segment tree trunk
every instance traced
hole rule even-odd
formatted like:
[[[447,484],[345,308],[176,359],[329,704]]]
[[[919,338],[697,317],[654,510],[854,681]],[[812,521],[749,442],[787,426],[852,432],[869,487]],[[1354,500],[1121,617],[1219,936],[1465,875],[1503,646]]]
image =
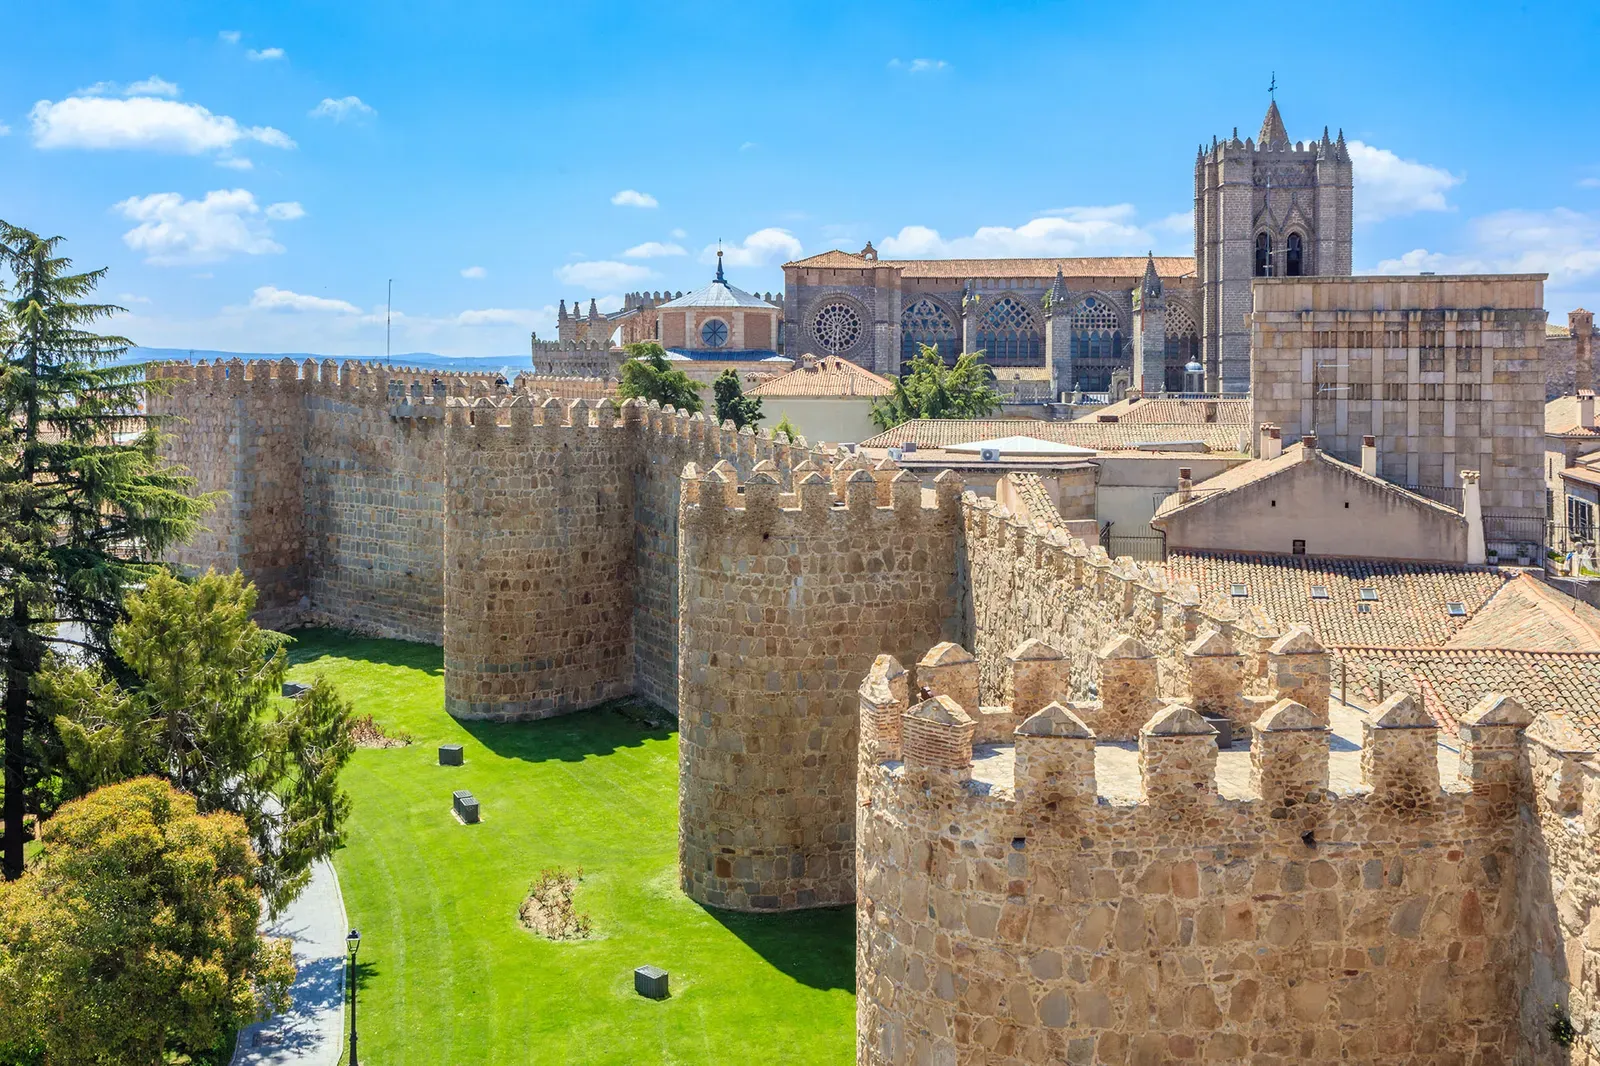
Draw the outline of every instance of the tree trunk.
[[[27,651],[23,640],[14,640],[7,652],[5,668],[6,690],[4,704],[4,759],[3,842],[0,846],[0,872],[6,880],[16,880],[23,872],[24,826],[25,733],[29,707],[29,673],[26,668]],[[24,632],[29,619],[25,604],[19,602],[13,608],[13,624],[17,633]]]

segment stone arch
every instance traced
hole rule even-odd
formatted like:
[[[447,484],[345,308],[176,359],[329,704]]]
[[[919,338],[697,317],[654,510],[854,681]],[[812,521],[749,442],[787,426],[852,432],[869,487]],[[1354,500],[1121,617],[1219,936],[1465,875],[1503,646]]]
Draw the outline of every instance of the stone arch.
[[[1201,354],[1200,333],[1197,324],[1197,316],[1187,302],[1169,297],[1167,311],[1164,356],[1164,388],[1170,392],[1184,391],[1184,366],[1192,360],[1200,362]]]
[[[1069,316],[1069,340],[1075,386],[1092,391],[1103,391],[1109,388],[1112,370],[1128,364],[1123,354],[1125,326],[1119,305],[1102,292],[1090,292],[1077,297]]]
[[[901,364],[905,365],[918,354],[920,345],[926,344],[937,347],[945,362],[952,363],[961,350],[960,315],[943,300],[927,295],[919,295],[907,303],[901,314]]]
[[[976,346],[985,352],[984,361],[991,366],[1040,366],[1043,361],[1043,338],[1040,312],[1017,293],[1008,292],[987,297],[980,307]]]

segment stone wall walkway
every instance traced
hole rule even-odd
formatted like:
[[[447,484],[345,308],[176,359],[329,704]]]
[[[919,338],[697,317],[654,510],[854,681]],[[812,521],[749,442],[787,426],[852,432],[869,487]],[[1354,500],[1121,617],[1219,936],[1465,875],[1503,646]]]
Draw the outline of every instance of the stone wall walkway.
[[[293,1002],[290,1011],[240,1032],[231,1066],[337,1066],[344,1045],[345,941],[348,927],[338,879],[331,863],[322,860],[314,868],[311,883],[276,921],[262,923],[266,935],[291,938],[298,975],[292,991]]]

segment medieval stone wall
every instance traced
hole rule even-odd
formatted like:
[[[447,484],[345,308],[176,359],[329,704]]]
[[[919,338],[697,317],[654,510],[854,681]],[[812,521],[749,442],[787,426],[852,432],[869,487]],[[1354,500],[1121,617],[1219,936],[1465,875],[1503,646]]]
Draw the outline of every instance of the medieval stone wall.
[[[850,902],[853,897],[854,796],[857,724],[853,686],[879,648],[921,648],[962,627],[957,579],[959,479],[949,473],[927,486],[905,471],[840,468],[834,484],[806,463],[796,467],[791,492],[784,492],[777,467],[763,463],[741,484],[730,464],[685,471],[679,526],[680,875],[684,891],[699,902],[736,909],[773,910]]]
[[[1219,795],[1214,733],[1190,708],[1174,705],[1157,712],[1138,732],[1138,800],[1098,795],[1094,731],[1057,702],[1022,720],[1013,737],[1014,773],[974,778],[974,719],[946,694],[913,706],[899,666],[881,659],[861,689],[863,728],[857,839],[858,1063],[1150,1064],[1185,1061],[1267,1064],[1527,1062],[1517,1032],[1516,825],[1524,778],[1516,754],[1525,720],[1508,701],[1480,710],[1462,751],[1465,788],[1441,791],[1434,723],[1403,695],[1389,703],[1363,735],[1361,787],[1352,795],[1328,792],[1329,732],[1306,706],[1285,698],[1256,721],[1248,796]]]

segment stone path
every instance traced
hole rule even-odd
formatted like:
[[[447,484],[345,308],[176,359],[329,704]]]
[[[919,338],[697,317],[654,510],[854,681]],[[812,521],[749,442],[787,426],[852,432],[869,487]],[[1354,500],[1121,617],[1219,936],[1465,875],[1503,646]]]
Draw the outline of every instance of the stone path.
[[[1330,701],[1330,741],[1329,788],[1342,795],[1358,791],[1361,785],[1360,756],[1363,723],[1371,716],[1362,707]],[[1105,742],[1095,745],[1095,772],[1098,795],[1117,803],[1137,802],[1140,791],[1137,744],[1133,742]],[[1250,787],[1250,753],[1248,741],[1237,738],[1230,749],[1218,752],[1217,773],[1218,792],[1224,797],[1234,799],[1256,798]],[[1011,744],[975,745],[972,778],[1000,789],[1011,790],[1014,780],[1014,750]],[[1454,743],[1453,738],[1442,738],[1438,753],[1441,783],[1446,790],[1459,788],[1459,751],[1444,742]]]
[[[292,991],[293,1004],[287,1013],[241,1031],[231,1066],[337,1066],[344,1044],[344,995],[346,916],[337,876],[327,860],[316,864],[310,884],[276,921],[262,925],[266,935],[291,938],[298,976]]]

